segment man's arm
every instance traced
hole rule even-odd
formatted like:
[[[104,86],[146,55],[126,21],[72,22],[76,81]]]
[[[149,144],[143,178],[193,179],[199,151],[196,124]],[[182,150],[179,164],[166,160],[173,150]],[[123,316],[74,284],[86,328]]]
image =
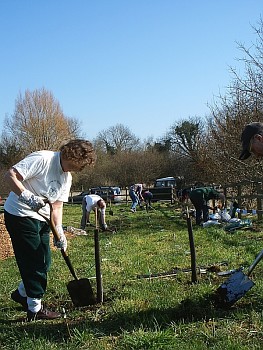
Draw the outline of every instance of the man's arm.
[[[19,197],[19,201],[29,206],[33,211],[37,211],[41,208],[45,206],[43,199],[25,188],[22,182],[23,178],[21,174],[14,168],[10,168],[6,173],[4,178],[5,180],[8,184],[11,190],[12,191]]]
[[[10,168],[6,173],[4,177],[4,179],[9,186],[11,190],[12,191],[19,196],[21,195],[21,194],[25,189],[25,188],[22,183],[23,179],[23,178],[17,170],[13,168]]]
[[[61,201],[57,201],[52,204],[52,219],[56,228],[60,238],[58,241],[54,238],[54,244],[57,248],[62,249],[65,251],[66,251],[67,247],[67,240],[65,235],[64,232],[62,224],[63,210],[63,202]]]
[[[57,201],[53,203],[52,204],[52,215],[53,221],[55,225],[55,226],[62,225],[63,209],[63,202],[61,201]]]

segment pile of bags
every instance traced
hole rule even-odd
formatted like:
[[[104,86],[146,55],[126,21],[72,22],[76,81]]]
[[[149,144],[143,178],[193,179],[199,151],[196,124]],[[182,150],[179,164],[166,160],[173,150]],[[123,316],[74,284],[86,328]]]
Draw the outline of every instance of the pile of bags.
[[[222,210],[218,209],[216,213],[212,214],[210,214],[209,219],[208,221],[203,223],[203,227],[206,227],[216,225],[220,225],[225,224],[224,226],[224,230],[228,232],[232,232],[238,229],[252,226],[252,222],[250,219],[246,219],[232,218],[230,214],[225,210]]]

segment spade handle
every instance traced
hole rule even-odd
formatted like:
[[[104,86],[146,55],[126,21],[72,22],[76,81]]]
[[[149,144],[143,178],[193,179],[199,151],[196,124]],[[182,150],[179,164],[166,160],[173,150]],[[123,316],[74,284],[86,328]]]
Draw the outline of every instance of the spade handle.
[[[248,271],[247,275],[249,276],[252,272],[263,257],[263,248],[260,253],[259,253],[254,261],[250,266],[248,270]]]

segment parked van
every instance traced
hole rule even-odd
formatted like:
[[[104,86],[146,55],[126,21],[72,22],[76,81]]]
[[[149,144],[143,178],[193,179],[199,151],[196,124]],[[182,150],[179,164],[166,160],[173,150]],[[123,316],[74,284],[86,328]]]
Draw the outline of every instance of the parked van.
[[[165,178],[160,178],[155,180],[154,187],[176,187],[176,179],[173,177],[163,177]]]

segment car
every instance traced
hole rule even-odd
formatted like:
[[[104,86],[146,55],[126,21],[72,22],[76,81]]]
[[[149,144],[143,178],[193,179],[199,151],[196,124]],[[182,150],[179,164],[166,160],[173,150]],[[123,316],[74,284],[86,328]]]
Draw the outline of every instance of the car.
[[[81,204],[84,196],[88,194],[97,194],[107,202],[117,203],[121,202],[122,198],[121,197],[121,189],[117,186],[101,186],[99,187],[95,187],[91,188],[71,197],[69,197],[68,202],[71,203],[77,204]]]
[[[89,190],[86,191],[84,191],[76,195],[70,196],[68,199],[68,203],[77,204],[81,204],[84,196],[91,193],[90,192]]]
[[[115,186],[101,186],[99,187],[91,188],[90,190],[90,194],[96,194],[103,198],[106,202],[112,201],[110,202],[114,203],[119,203],[121,200],[121,190],[119,187]]]

